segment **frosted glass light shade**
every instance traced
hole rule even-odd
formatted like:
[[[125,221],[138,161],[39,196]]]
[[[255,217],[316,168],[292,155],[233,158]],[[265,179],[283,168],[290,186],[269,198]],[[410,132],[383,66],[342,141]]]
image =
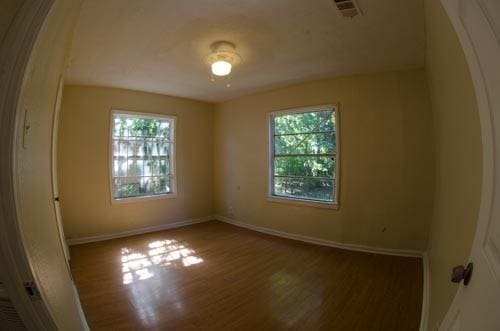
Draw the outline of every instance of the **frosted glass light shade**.
[[[228,62],[223,60],[220,60],[213,63],[212,62],[211,69],[213,74],[217,76],[225,76],[229,74],[230,74],[232,67],[231,63]]]

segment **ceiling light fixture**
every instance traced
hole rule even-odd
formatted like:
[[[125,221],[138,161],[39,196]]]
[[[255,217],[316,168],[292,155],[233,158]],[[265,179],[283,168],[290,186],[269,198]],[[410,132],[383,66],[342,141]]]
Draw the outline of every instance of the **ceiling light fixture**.
[[[233,67],[241,62],[241,57],[235,52],[236,44],[226,41],[218,41],[211,44],[210,47],[212,53],[207,56],[207,62],[211,65],[212,79],[210,79],[214,82],[216,81],[216,77],[225,77],[226,81],[226,87],[230,87],[230,76]]]
[[[213,63],[212,62],[211,69],[213,74],[217,76],[225,76],[230,74],[231,73],[232,65],[231,63],[225,60],[219,60]]]

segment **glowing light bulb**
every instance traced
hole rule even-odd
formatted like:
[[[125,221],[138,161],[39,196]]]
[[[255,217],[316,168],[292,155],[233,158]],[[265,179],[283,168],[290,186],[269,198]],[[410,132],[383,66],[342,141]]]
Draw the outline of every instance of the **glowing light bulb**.
[[[220,60],[213,63],[212,62],[211,69],[213,74],[217,76],[225,76],[229,74],[230,74],[232,67],[231,63],[228,62],[223,60]]]

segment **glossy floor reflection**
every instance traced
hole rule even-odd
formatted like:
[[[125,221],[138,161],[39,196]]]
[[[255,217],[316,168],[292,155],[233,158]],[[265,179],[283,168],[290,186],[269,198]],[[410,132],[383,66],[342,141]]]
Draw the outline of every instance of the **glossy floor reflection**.
[[[262,234],[214,221],[173,230],[71,247],[71,267],[87,319],[92,330],[320,330],[417,330],[420,316],[422,285],[422,265],[419,259],[360,253],[312,245]]]
[[[184,245],[179,243],[175,240],[157,240],[147,244],[146,250],[142,252],[126,247],[121,249],[121,255],[123,279],[123,285],[132,284],[135,281],[148,279],[154,276],[153,266],[168,267],[186,267],[203,262],[203,259],[195,256],[195,252]]]

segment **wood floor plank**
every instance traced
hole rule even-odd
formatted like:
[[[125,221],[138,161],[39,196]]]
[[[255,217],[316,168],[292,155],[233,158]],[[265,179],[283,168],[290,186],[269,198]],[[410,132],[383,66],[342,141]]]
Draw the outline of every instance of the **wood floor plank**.
[[[214,221],[181,228],[71,247],[71,268],[87,320],[92,330],[385,330],[418,330],[422,298],[422,259],[356,252],[314,245],[272,236]]]

